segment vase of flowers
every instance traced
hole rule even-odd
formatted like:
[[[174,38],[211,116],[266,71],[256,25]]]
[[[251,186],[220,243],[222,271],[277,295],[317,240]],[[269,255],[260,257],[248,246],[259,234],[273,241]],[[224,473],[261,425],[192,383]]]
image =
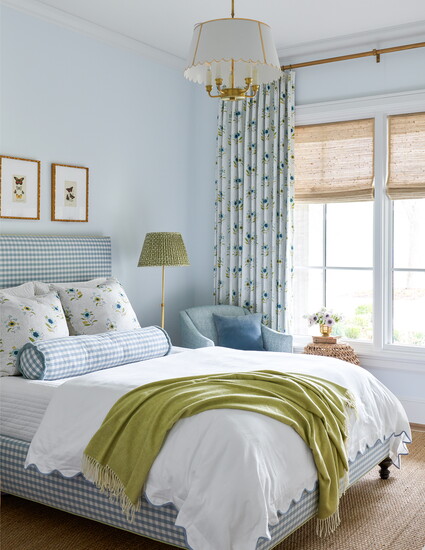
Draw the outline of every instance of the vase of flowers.
[[[307,319],[310,327],[315,324],[319,324],[322,336],[330,336],[333,326],[338,322],[342,320],[342,315],[326,308],[322,307],[319,311],[310,315],[304,315]]]

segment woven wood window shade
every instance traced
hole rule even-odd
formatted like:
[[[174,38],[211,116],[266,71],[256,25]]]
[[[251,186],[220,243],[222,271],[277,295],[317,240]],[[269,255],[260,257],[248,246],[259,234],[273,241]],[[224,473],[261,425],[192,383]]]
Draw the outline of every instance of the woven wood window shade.
[[[296,202],[313,203],[326,203],[364,201],[373,200],[374,194],[373,188],[374,170],[374,119],[364,119],[360,120],[302,126],[297,126],[295,130],[295,198]]]
[[[388,116],[389,138],[389,172],[387,184],[387,194],[392,199],[402,199],[425,198],[425,112],[412,114]]]

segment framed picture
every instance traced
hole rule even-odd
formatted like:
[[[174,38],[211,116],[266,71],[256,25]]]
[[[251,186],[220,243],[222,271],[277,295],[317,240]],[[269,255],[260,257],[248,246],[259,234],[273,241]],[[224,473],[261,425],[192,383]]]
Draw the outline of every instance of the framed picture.
[[[1,155],[0,158],[0,218],[27,219],[40,220],[40,161],[6,156]]]
[[[64,165],[60,164],[52,164],[52,193],[51,216],[52,221],[63,221],[84,222],[88,222],[88,187],[89,183],[88,178],[88,168],[84,167]]]

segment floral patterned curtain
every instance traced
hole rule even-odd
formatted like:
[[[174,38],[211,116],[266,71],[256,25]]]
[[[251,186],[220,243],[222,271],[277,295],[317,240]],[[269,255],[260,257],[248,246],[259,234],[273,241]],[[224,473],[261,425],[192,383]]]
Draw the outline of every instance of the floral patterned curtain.
[[[288,332],[291,325],[290,306],[293,248],[294,164],[294,71],[284,72],[280,80],[261,87],[255,98],[236,102],[221,102],[218,119],[216,201],[216,225],[214,293],[216,303],[239,305],[263,314],[263,324],[280,331]]]

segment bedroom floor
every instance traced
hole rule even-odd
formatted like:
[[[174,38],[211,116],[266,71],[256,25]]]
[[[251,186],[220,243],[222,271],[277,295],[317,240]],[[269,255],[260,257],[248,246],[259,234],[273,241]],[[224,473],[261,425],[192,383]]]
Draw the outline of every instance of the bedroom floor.
[[[325,540],[318,539],[315,534],[315,520],[310,521],[278,546],[277,550],[422,550],[425,544],[425,431],[414,431],[410,454],[402,459],[402,471],[392,467],[389,481],[380,481],[377,467],[350,489],[341,502],[341,512],[342,524],[336,532]],[[1,528],[1,550],[172,550],[173,547],[153,541],[31,502],[12,496],[5,495],[2,499]]]

